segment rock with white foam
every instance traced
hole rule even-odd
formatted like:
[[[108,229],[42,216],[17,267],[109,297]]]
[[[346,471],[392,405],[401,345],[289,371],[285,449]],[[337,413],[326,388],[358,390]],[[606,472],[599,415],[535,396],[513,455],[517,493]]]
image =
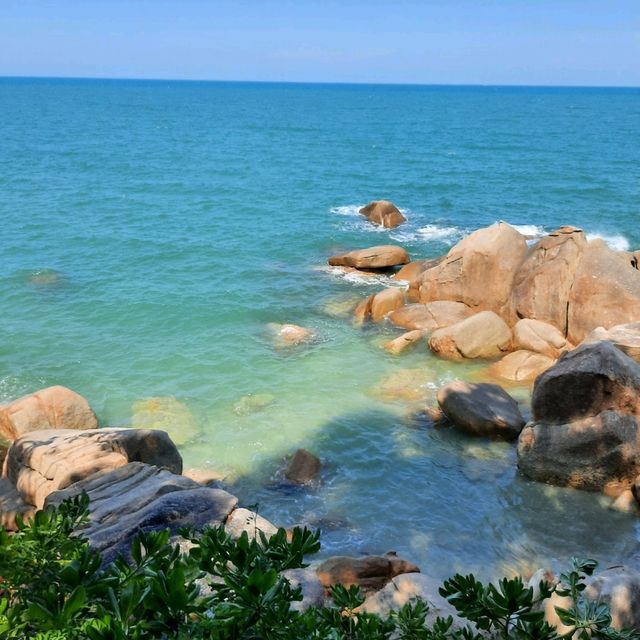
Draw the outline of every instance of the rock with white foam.
[[[273,341],[275,347],[280,349],[292,347],[311,342],[315,339],[316,335],[312,329],[307,328],[294,324],[289,323],[283,324],[271,323],[266,326],[271,333]]]
[[[371,223],[387,228],[394,228],[406,221],[405,217],[400,211],[392,202],[385,200],[373,201],[359,209],[359,213],[365,216]]]

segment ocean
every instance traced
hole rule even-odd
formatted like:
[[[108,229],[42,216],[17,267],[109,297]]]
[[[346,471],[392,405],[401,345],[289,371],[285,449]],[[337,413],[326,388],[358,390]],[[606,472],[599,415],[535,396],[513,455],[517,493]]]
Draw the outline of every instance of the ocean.
[[[482,364],[457,365],[437,360],[423,347],[399,358],[388,355],[379,346],[397,332],[385,326],[354,328],[345,309],[389,282],[344,277],[325,266],[327,257],[342,250],[391,243],[402,244],[414,258],[440,256],[468,232],[502,219],[533,236],[569,223],[621,250],[640,248],[640,89],[389,86],[31,79],[0,79],[0,219],[2,226],[0,285],[0,403],[54,383],[70,387],[88,398],[102,425],[166,427],[179,444],[186,465],[223,474],[242,501],[279,525],[306,523],[322,528],[323,554],[383,553],[392,549],[418,563],[424,572],[444,579],[459,569],[485,577],[565,563],[571,555],[593,556],[605,563],[622,561],[639,550],[640,532],[638,517],[612,511],[603,496],[536,484],[518,476],[513,445],[472,439],[434,427],[414,415],[444,382],[475,374]],[[287,454],[302,446],[323,458],[323,480],[317,488],[293,490],[282,485],[278,473]],[[393,200],[409,220],[393,231],[373,227],[356,212],[365,202],[381,198]],[[309,346],[285,350],[274,349],[267,323],[296,323],[315,330],[319,339]],[[514,391],[526,408],[527,391]]]

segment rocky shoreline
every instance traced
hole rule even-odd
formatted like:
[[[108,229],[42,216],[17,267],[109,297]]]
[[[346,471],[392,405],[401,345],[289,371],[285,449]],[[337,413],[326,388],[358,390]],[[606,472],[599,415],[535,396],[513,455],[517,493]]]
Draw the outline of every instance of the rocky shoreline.
[[[367,297],[353,309],[353,322],[390,325],[405,331],[383,345],[394,356],[421,346],[449,361],[486,360],[480,380],[452,382],[438,389],[437,406],[424,406],[432,420],[475,437],[499,438],[515,442],[519,472],[535,481],[605,493],[620,510],[637,512],[640,502],[640,280],[638,254],[614,251],[601,241],[589,241],[580,229],[565,226],[533,242],[507,223],[500,222],[471,234],[440,258],[411,261],[404,248],[390,245],[354,250],[329,258],[329,265],[363,275],[391,274],[398,284]],[[15,530],[17,517],[29,517],[34,511],[85,491],[91,499],[91,517],[85,533],[107,562],[126,550],[137,531],[168,527],[174,534],[182,526],[222,525],[235,538],[243,531],[273,533],[277,527],[254,512],[238,506],[238,499],[217,482],[183,474],[180,452],[165,432],[153,429],[98,428],[97,418],[84,398],[65,387],[50,387],[0,407],[0,436],[8,445],[0,450],[3,463],[0,484],[0,525]],[[292,578],[302,585],[308,604],[321,601],[328,587],[336,582],[360,584],[369,594],[364,610],[381,612],[420,595],[433,603],[436,613],[451,613],[450,605],[437,594],[436,582],[407,560],[390,555],[359,558],[335,557]],[[618,626],[640,626],[640,573],[632,566],[602,571],[589,587],[592,598],[608,600]],[[292,324],[268,326],[276,349],[298,347],[314,340],[315,330]],[[318,474],[320,461],[302,449],[294,455],[284,476],[295,484],[306,485]],[[396,206],[384,201],[366,206],[362,212],[373,223],[393,228],[405,220]],[[507,390],[513,385],[531,386],[531,420],[526,424],[519,407]]]

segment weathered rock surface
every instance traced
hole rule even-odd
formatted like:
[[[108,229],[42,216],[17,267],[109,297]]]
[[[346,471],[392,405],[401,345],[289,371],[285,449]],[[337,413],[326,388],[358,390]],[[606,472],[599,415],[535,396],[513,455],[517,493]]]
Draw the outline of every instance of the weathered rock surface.
[[[389,201],[385,200],[378,201],[373,201],[360,209],[359,213],[365,216],[372,223],[388,228],[395,228],[407,220],[395,205]]]
[[[372,305],[375,294],[369,296],[365,299],[360,302],[356,307],[353,313],[354,317],[354,322],[359,325],[363,324],[369,317],[370,319]]]
[[[264,533],[268,538],[277,533],[278,528],[269,521],[258,514],[245,508],[235,508],[228,516],[225,523],[225,531],[232,539],[237,540],[245,531],[250,538],[258,538],[258,532]]]
[[[532,397],[532,412],[534,421],[551,424],[565,424],[574,420],[596,415],[605,410],[613,410],[623,413],[637,413],[640,409],[640,366],[627,356],[608,342],[598,342],[591,344],[584,344],[563,355],[554,366],[548,369],[537,378]]]
[[[101,470],[111,470],[134,461],[143,462],[167,469],[178,474],[182,472],[182,459],[175,446],[165,432],[156,430],[122,429],[105,429],[80,431],[70,430],[49,430],[33,432],[21,437],[13,443],[7,455],[3,473],[15,487],[24,501],[40,508],[51,492],[62,489]]]
[[[35,507],[31,504],[27,504],[22,498],[11,481],[5,477],[0,477],[0,526],[9,531],[15,531],[17,527],[16,520],[17,515],[27,520],[35,511]]]
[[[529,251],[513,280],[512,309],[513,317],[535,319],[548,323],[559,329],[562,334],[566,335],[568,319],[567,312],[570,291],[574,281],[574,274],[583,251],[587,244],[586,236],[582,230],[569,226],[565,226],[540,239]]]
[[[398,557],[393,554],[388,554],[384,556],[368,556],[360,558],[345,556],[335,556],[326,560],[317,567],[316,572],[325,589],[329,589],[332,585],[341,584],[348,588],[354,584],[359,585],[365,593],[379,590],[393,578],[401,574],[419,572],[420,568],[413,563]]]
[[[92,429],[98,426],[96,416],[85,399],[74,391],[62,386],[52,386],[13,401],[0,407],[0,436],[10,441],[14,440],[24,434],[33,431],[47,429]]]
[[[436,301],[423,304],[409,304],[402,307],[390,314],[389,319],[392,324],[407,329],[418,329],[426,331],[432,331],[455,324],[473,315],[473,311],[466,305],[458,302],[444,301]]]
[[[601,240],[594,240],[583,250],[575,272],[574,280],[568,298],[568,313],[567,336],[572,343],[578,344],[594,329],[599,326],[607,328],[617,325],[634,322],[640,320],[640,273]]]
[[[437,395],[438,402],[448,420],[459,429],[471,435],[478,436],[495,436],[512,441],[517,438],[525,424],[517,403],[507,392],[498,385],[485,383],[471,383],[460,381],[455,381],[440,388]]]
[[[492,311],[483,311],[450,326],[434,331],[429,340],[429,346],[435,354],[446,359],[459,360],[466,358],[492,358],[502,355],[510,350],[512,341],[512,332],[502,318]]]
[[[603,411],[597,415],[563,424],[548,424],[530,423],[523,429],[518,442],[517,452],[519,469],[524,475],[538,481],[592,491],[604,491],[609,495],[615,496],[631,486],[640,470],[640,460],[638,444],[638,423],[635,416],[611,411]]]
[[[525,350],[519,350],[506,355],[497,362],[488,367],[487,372],[490,376],[514,382],[530,382],[534,380],[543,372],[553,365],[555,360],[540,353],[536,353]]]
[[[401,247],[393,245],[382,245],[354,251],[330,257],[328,261],[330,266],[343,266],[354,267],[358,269],[386,269],[409,263],[409,256],[405,249]]]
[[[222,524],[237,505],[237,498],[220,489],[203,487],[187,478],[156,467],[137,462],[133,462],[109,471],[100,471],[72,485],[66,489],[49,494],[45,505],[59,505],[65,498],[75,497],[85,490],[90,500],[90,519],[83,531],[92,546],[102,553],[104,563],[110,562],[120,553],[127,555],[133,538],[138,532],[167,528],[174,532],[180,527],[189,526],[197,529]]]
[[[588,580],[587,587],[584,592],[585,597],[593,601],[606,603],[609,607],[612,620],[612,627],[619,630],[624,628],[631,629],[640,629],[640,573],[628,567],[620,566],[606,569],[598,573]]]
[[[315,481],[318,477],[321,467],[321,462],[319,458],[305,449],[299,448],[293,455],[289,462],[285,471],[285,477],[291,482],[298,485],[306,485]]]
[[[393,280],[404,281],[410,283],[416,280],[425,271],[438,265],[444,258],[444,256],[437,258],[412,261],[403,266],[400,270],[393,275]]]
[[[582,343],[591,343],[601,341],[606,341],[610,342],[617,348],[622,351],[637,362],[640,362],[640,322],[634,322],[614,326],[609,329],[602,327],[598,327],[591,332]]]
[[[517,322],[513,328],[514,342],[514,348],[539,353],[555,360],[565,351],[570,350],[572,346],[560,331],[559,329],[548,323],[533,319],[522,319]]]
[[[373,322],[379,322],[392,312],[404,306],[405,302],[404,292],[398,288],[388,288],[374,295],[370,308],[371,318]]]
[[[526,239],[515,229],[506,223],[500,222],[489,227],[478,230],[461,241],[450,250],[444,261],[437,266],[426,271],[421,275],[420,301],[450,300],[464,303],[476,311],[490,310],[501,315],[509,314],[509,305],[514,278],[527,253]]]
[[[294,324],[287,323],[287,324],[270,323],[266,326],[272,335],[274,346],[277,348],[285,348],[295,346],[312,341],[315,337],[315,333],[313,330]]]
[[[398,337],[385,343],[384,348],[390,353],[394,355],[398,355],[411,347],[422,341],[424,335],[421,330],[414,330],[405,333]]]

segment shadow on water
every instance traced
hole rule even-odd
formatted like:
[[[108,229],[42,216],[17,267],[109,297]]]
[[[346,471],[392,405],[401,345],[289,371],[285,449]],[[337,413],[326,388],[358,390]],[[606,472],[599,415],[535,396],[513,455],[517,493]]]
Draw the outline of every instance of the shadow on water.
[[[451,428],[437,428],[427,420],[410,420],[381,409],[338,415],[301,445],[321,458],[323,465],[321,481],[313,488],[284,486],[278,475],[286,461],[278,457],[265,460],[230,486],[244,505],[258,504],[259,513],[281,526],[304,524],[322,529],[322,555],[383,553],[392,550],[418,563],[424,572],[443,579],[458,571],[471,571],[486,579],[518,573],[528,575],[541,566],[564,566],[573,555],[595,557],[605,564],[616,564],[631,556],[638,546],[638,527],[635,516],[613,512],[602,495],[538,484],[521,477],[516,468],[515,444],[468,437]]]

